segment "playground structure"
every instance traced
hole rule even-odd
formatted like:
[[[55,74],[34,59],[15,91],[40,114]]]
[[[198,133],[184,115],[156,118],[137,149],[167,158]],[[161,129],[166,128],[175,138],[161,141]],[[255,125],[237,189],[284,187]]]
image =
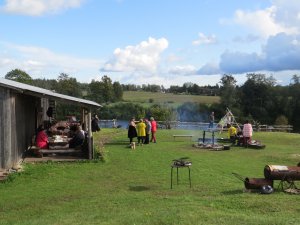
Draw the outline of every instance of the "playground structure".
[[[227,108],[226,111],[225,115],[224,115],[218,123],[217,126],[218,130],[219,128],[222,132],[225,126],[226,128],[227,124],[230,124],[238,129],[241,129],[238,122],[237,122],[235,117],[232,112],[231,112],[229,108]]]

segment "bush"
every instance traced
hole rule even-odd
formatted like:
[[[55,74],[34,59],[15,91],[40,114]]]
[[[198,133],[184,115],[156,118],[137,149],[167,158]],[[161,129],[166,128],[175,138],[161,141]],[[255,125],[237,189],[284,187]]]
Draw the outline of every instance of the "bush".
[[[151,97],[149,100],[149,103],[153,103],[154,101],[153,97],[152,99]]]
[[[288,125],[289,123],[287,117],[283,115],[281,115],[277,117],[275,121],[275,125]]]
[[[104,150],[104,146],[102,146],[95,144],[94,147],[94,159],[99,160],[105,162],[106,160],[105,152]]]

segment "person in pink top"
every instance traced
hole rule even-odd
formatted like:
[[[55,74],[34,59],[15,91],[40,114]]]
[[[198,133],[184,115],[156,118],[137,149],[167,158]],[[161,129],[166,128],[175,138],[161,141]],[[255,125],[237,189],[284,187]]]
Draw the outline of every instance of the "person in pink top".
[[[151,118],[150,116],[151,126],[151,142],[157,143],[156,142],[156,135],[157,127],[157,123],[152,116]]]
[[[43,126],[44,125],[40,125],[38,129],[38,132],[36,138],[36,143],[37,147],[39,147],[41,149],[47,149],[48,147],[48,137]]]
[[[243,127],[243,131],[244,143],[245,147],[247,147],[249,142],[251,142],[252,134],[253,131],[252,126],[247,119]]]

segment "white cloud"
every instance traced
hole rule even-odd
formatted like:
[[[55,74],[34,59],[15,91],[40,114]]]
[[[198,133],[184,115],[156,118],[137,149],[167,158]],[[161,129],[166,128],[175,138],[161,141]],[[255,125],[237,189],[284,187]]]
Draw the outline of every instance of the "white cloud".
[[[226,73],[231,73],[235,74],[242,73],[258,71],[263,69],[263,63],[264,59],[260,57],[257,53],[253,53],[235,52],[225,51],[221,56],[220,69]]]
[[[199,45],[208,44],[212,44],[216,43],[216,36],[214,35],[206,36],[205,34],[201,33],[199,33],[198,36],[199,36],[198,39],[192,42],[193,45]]]
[[[266,40],[266,44],[262,47],[261,52],[251,52],[253,53],[238,51],[225,51],[221,56],[219,65],[221,70],[226,73],[231,73],[235,74],[262,71],[271,71],[277,73],[281,71],[296,71],[300,70],[300,19],[300,7],[299,0],[292,0],[288,1],[284,0],[271,0],[272,5],[268,8],[252,11],[236,10],[233,20],[223,20],[223,21],[241,25],[247,29],[251,36],[245,37],[239,37],[234,39],[235,42],[242,42],[249,43],[257,40],[258,35]]]
[[[260,40],[259,36],[250,34],[244,37],[240,36],[238,36],[234,37],[233,40],[234,42],[239,43],[250,43],[255,42],[259,40]]]
[[[300,70],[300,44],[300,35],[288,35],[284,33],[280,33],[275,36],[271,36],[268,40],[266,45],[262,49],[262,53],[256,53],[230,52],[228,51],[222,54],[221,58],[220,67],[222,71],[230,73],[242,73],[259,71],[263,70],[270,71],[299,70]]]
[[[275,35],[279,33],[283,32],[287,34],[295,34],[300,32],[299,26],[300,18],[299,19],[300,8],[298,0],[284,1],[286,0],[274,0],[272,6],[268,8],[254,11],[237,10],[232,21],[233,23],[238,24],[245,27],[255,34],[267,38],[272,35]],[[223,20],[223,22],[226,21],[228,22],[228,20]]]
[[[171,63],[176,62],[182,61],[182,57],[177,56],[179,55],[173,54],[171,54],[166,57],[166,61]]]
[[[86,0],[5,0],[5,4],[0,8],[4,11],[8,13],[25,15],[32,16],[39,16],[50,13],[55,13],[72,8],[78,7]]]
[[[6,58],[2,57],[0,60],[0,68],[8,65],[12,63],[13,62],[10,58]]]
[[[186,65],[184,66],[176,66],[173,68],[169,70],[170,75],[171,74],[178,75],[195,75],[197,71],[195,67],[191,65]]]
[[[206,64],[200,68],[197,72],[197,74],[202,75],[213,75],[220,74],[221,72],[219,68],[219,65],[216,63],[208,63]]]
[[[275,21],[278,23],[282,24],[283,26],[292,27],[296,28],[299,33],[300,17],[300,7],[299,0],[288,0],[290,1],[282,0],[274,0],[272,1],[273,5],[277,8],[276,13],[274,16]]]
[[[0,46],[0,48],[6,49],[5,53],[0,53],[0,72],[3,72],[4,74],[13,69],[19,68],[27,72],[35,77],[39,77],[42,76],[48,78],[47,75],[56,76],[61,72],[70,73],[79,73],[79,74],[83,71],[85,72],[98,73],[99,64],[103,63],[101,60],[97,59],[80,58],[64,54],[55,53],[49,49],[31,46],[23,46],[10,44]],[[71,76],[74,74],[70,74]]]
[[[114,52],[113,58],[107,62],[101,70],[103,71],[122,72],[129,72],[140,71],[154,73],[157,69],[160,62],[160,56],[163,51],[168,47],[168,41],[164,38],[156,39],[149,37],[148,41],[144,41],[139,44],[135,46],[128,46],[123,49],[117,48]]]

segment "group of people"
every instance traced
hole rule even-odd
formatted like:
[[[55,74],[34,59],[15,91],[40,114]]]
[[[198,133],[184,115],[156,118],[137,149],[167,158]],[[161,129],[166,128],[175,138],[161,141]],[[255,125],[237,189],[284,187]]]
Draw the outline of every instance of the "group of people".
[[[151,142],[156,143],[156,139],[157,123],[152,116],[149,121],[147,118],[143,119],[141,119],[137,122],[134,117],[131,119],[128,126],[128,137],[131,145],[131,142],[132,144],[134,138],[137,137],[138,145],[149,144],[149,142]],[[150,137],[150,133],[151,135],[151,140]]]
[[[247,119],[244,125],[242,130],[238,128],[238,129],[231,125],[232,124],[227,124],[228,131],[228,135],[231,143],[234,145],[242,145],[246,147],[248,146],[248,143],[250,143],[252,139],[252,135],[253,131],[252,125],[250,124],[248,120]]]
[[[76,125],[74,128],[70,129],[71,130],[73,129],[72,136],[69,141],[69,148],[75,148],[82,145],[85,139],[85,133],[82,129],[82,126],[80,125]],[[37,130],[36,134],[36,138],[35,143],[36,141],[36,146],[41,149],[48,149],[49,147],[49,134],[43,125],[40,125]]]

